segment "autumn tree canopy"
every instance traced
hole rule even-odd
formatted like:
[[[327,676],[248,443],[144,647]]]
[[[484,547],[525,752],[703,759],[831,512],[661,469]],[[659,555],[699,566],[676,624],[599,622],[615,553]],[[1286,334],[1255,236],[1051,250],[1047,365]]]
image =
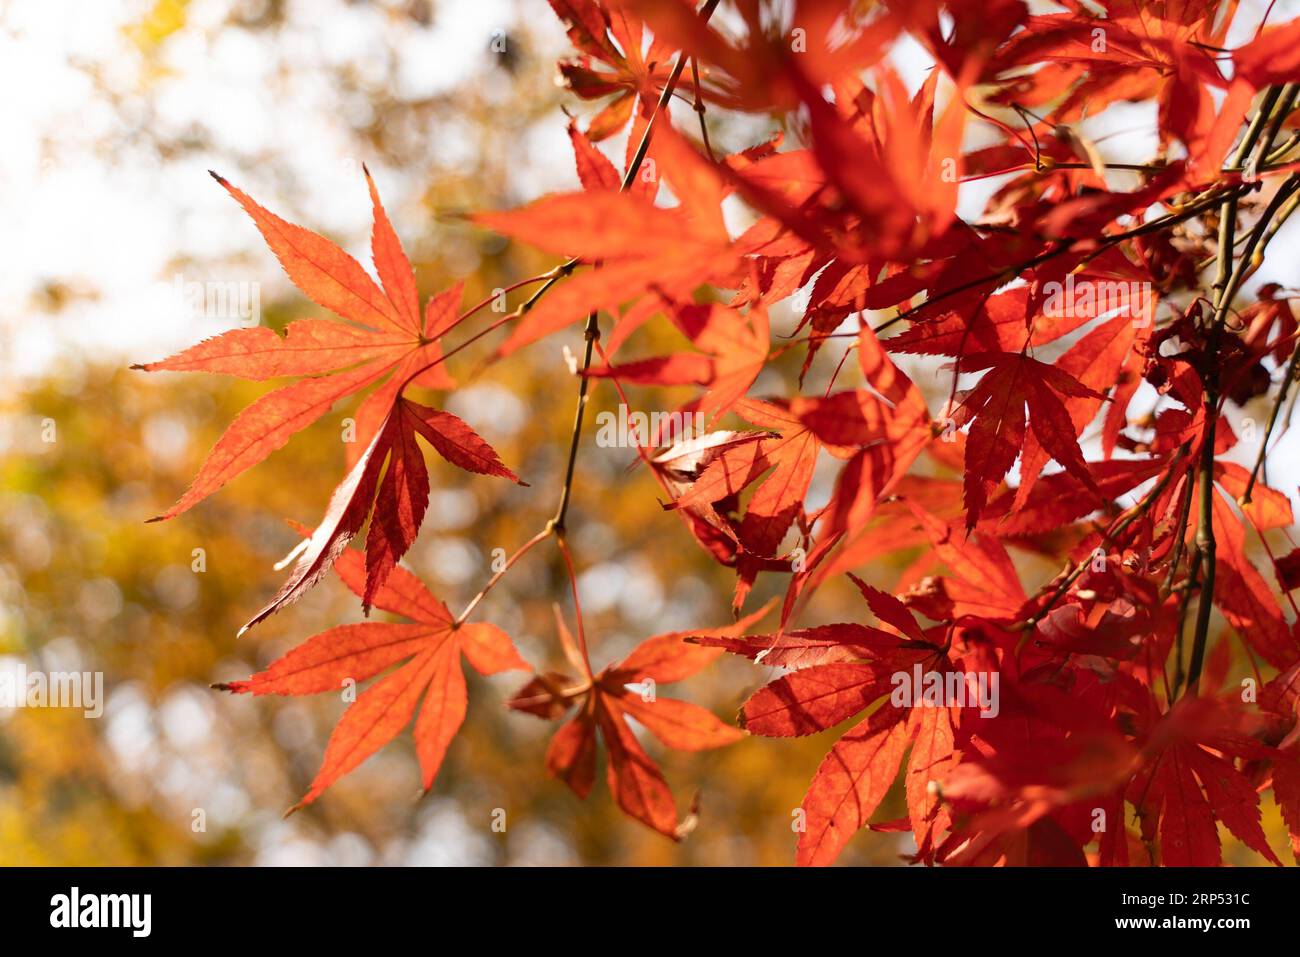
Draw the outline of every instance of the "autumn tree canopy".
[[[1282,863],[1261,826],[1261,800],[1276,802],[1300,854],[1300,637],[1292,591],[1300,582],[1289,489],[1271,483],[1269,449],[1286,423],[1300,356],[1294,288],[1251,282],[1300,199],[1300,21],[1271,22],[1229,47],[1236,2],[1021,2],[929,2],[550,0],[573,47],[558,68],[572,99],[566,127],[580,188],[471,217],[476,226],[553,256],[553,267],[468,302],[456,284],[420,302],[412,265],[370,173],[373,272],[311,228],[286,221],[214,171],[303,295],[338,317],[232,330],[141,368],[282,381],[236,416],[163,520],[175,521],[344,401],[354,401],[356,432],[336,487],[269,602],[249,594],[247,631],[335,572],[373,617],[318,633],[227,692],[305,696],[365,684],[338,724],[301,808],[411,725],[424,788],[431,788],[468,708],[465,671],[522,673],[507,708],[556,728],[535,766],[586,798],[599,773],[624,814],[674,840],[707,823],[690,802],[691,781],[667,782],[655,752],[723,748],[744,736],[797,737],[844,725],[792,814],[792,854],[800,865],[831,864],[859,831],[911,831],[922,864],[1214,865],[1222,860],[1218,824],[1268,861]],[[734,571],[733,619],[647,637],[627,655],[611,656],[583,619],[570,505],[584,496],[575,461],[605,453],[584,410],[594,390],[610,390],[627,409],[653,413],[623,435],[660,490],[659,534]],[[483,575],[479,595],[453,611],[401,564],[427,517],[431,470],[459,468],[555,501],[553,517]],[[554,436],[564,468],[548,474],[502,456],[444,402],[485,363],[508,369],[521,352],[577,328],[584,345],[550,395],[577,407],[571,432]],[[524,658],[506,632],[478,613],[483,596],[550,548],[570,573],[553,636],[564,670]],[[735,721],[664,690],[731,654],[753,660],[755,686]],[[1151,154],[1139,163],[1110,162],[1090,122],[1121,106],[1150,123]],[[767,369],[791,359],[829,384],[772,393]],[[818,595],[834,581],[860,594],[855,616],[827,622]],[[929,68],[911,84],[893,54],[904,41],[924,51]],[[661,387],[684,387],[682,405],[655,411],[640,398]],[[893,820],[876,812],[901,778],[907,815]],[[899,552],[911,556],[900,577],[878,581],[876,564]],[[936,399],[918,385],[917,369],[941,370],[945,394]],[[779,116],[791,135],[736,137]],[[676,336],[673,352],[648,346],[656,328]],[[775,330],[771,314],[792,307],[797,325]],[[751,593],[774,582],[777,599],[764,605]]]

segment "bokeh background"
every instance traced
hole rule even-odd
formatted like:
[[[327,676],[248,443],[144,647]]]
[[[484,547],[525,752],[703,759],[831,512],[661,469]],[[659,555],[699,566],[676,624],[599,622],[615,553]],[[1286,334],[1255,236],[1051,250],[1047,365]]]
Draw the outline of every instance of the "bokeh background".
[[[121,2],[0,1],[0,210],[0,668],[104,671],[107,703],[99,720],[56,709],[0,710],[0,864],[788,864],[794,856],[791,814],[836,731],[797,741],[745,740],[723,751],[685,756],[652,746],[684,811],[699,791],[700,827],[678,845],[619,815],[601,782],[585,803],[543,773],[543,749],[556,726],[502,708],[522,676],[470,677],[470,714],[430,794],[421,799],[409,733],[401,736],[306,811],[281,819],[309,782],[344,703],[335,696],[293,700],[222,695],[208,685],[245,676],[320,629],[361,618],[357,601],[334,577],[239,641],[235,630],[282,580],[272,566],[297,540],[284,519],[314,523],[342,472],[344,403],[261,465],[177,521],[143,524],[180,494],[226,423],[267,387],[215,376],[132,373],[129,363],[156,359],[244,320],[195,312],[178,292],[185,282],[255,284],[265,325],[323,313],[294,290],[244,214],[204,172],[214,168],[278,213],[332,237],[368,264],[369,203],[360,164],[370,166],[426,296],[464,277],[471,301],[554,263],[462,223],[460,213],[512,205],[576,183],[562,109],[591,112],[556,85],[554,63],[568,42],[544,0],[192,0]],[[486,370],[473,349],[451,363],[462,386],[447,399],[533,487],[475,478],[431,459],[432,499],[422,535],[406,562],[456,610],[487,580],[493,549],[518,547],[554,511],[576,390],[561,351],[580,342],[575,331]],[[627,450],[598,449],[587,430],[569,522],[595,665],[611,661],[652,633],[728,622],[732,577],[696,549]],[[504,626],[533,663],[558,665],[551,603],[569,608],[563,571],[549,543],[532,552],[483,603],[478,616]],[[771,670],[727,659],[675,690],[728,716]],[[843,857],[844,863],[898,864],[908,835],[860,834]],[[715,142],[736,150],[783,126],[779,117],[714,122]],[[1151,121],[1135,109],[1105,142],[1109,158],[1139,157],[1152,143],[1119,135]],[[851,595],[830,584],[815,603],[815,619],[834,622],[859,613]],[[795,357],[760,380],[758,393],[788,394],[799,371]],[[906,47],[896,57],[913,79],[927,67]],[[885,584],[910,559],[863,570]],[[673,408],[685,395],[646,396],[645,408]],[[1259,275],[1294,287],[1293,265]],[[598,388],[592,412],[614,406],[613,390]],[[901,794],[890,795],[881,817],[904,814]],[[831,472],[819,472],[812,501],[824,501]],[[491,830],[494,809],[507,811],[505,833]],[[794,326],[790,308],[775,316],[779,333]],[[1266,801],[1266,826],[1280,836],[1276,810]],[[1295,252],[1294,236],[1281,236],[1273,250]],[[1258,862],[1230,843],[1229,861]],[[761,584],[752,602],[771,595],[777,581]],[[1027,563],[1043,580],[1056,570]],[[948,383],[921,376],[938,394]]]

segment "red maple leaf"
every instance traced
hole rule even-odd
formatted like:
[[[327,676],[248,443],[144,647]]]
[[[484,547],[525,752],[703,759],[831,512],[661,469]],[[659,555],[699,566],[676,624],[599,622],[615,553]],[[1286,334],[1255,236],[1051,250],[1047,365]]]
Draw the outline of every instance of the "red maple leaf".
[[[914,665],[943,674],[954,670],[938,641],[944,629],[922,630],[907,609],[894,597],[854,579],[862,595],[881,622],[899,630],[895,633],[850,622],[736,641],[697,636],[694,640],[795,670],[760,689],[741,707],[741,723],[749,733],[765,736],[800,736],[823,731],[863,712],[897,687],[896,674],[911,674]],[[802,865],[824,865],[833,862],[853,835],[867,824],[896,778],[909,745],[912,749],[905,781],[909,813],[922,859],[933,855],[933,836],[942,829],[947,818],[930,783],[955,764],[953,716],[946,707],[896,708],[887,702],[844,734],[821,763],[801,804],[805,817],[795,860]]]
[[[365,523],[384,462],[389,461],[367,540],[367,582],[362,596],[366,607],[417,534],[428,500],[428,475],[414,434],[419,433],[448,460],[464,469],[519,480],[476,433],[459,418],[400,398],[406,385],[444,389],[454,384],[443,369],[440,336],[455,324],[461,285],[431,298],[421,318],[414,275],[366,170],[374,214],[372,251],[382,290],[353,258],[327,239],[272,214],[218,175],[212,175],[248,212],[290,278],[309,298],[348,321],[295,320],[282,336],[264,327],[231,330],[166,359],[136,367],[149,371],[206,371],[260,380],[293,376],[300,380],[261,397],[241,413],[220,437],[182,498],[155,521],[176,517],[276,450],[344,398],[385,380],[361,405],[356,416],[355,457],[290,577],[273,599],[244,626],[245,630],[299,596],[322,577],[338,554]]]
[[[965,499],[968,526],[973,528],[984,512],[988,494],[1010,469],[1026,444],[1027,425],[1042,448],[1088,487],[1095,490],[1095,483],[1079,448],[1074,425],[1061,397],[1102,399],[1100,395],[1060,369],[1015,352],[963,355],[960,367],[966,371],[990,370],[954,411],[953,420],[958,427],[971,423],[966,443]]]
[[[462,656],[484,676],[507,670],[531,670],[504,631],[491,624],[457,623],[444,604],[433,596],[413,574],[396,566],[373,596],[374,606],[412,620],[408,623],[369,622],[338,626],[313,636],[248,679],[215,686],[236,693],[292,695],[338,693],[356,686],[401,663],[354,698],[331,735],[321,767],[305,794],[291,811],[312,803],[333,783],[365,761],[415,719],[414,736],[424,790],[430,790],[450,744],[465,718],[468,696],[461,663]],[[366,592],[367,574],[360,552],[345,549],[333,566],[341,578],[359,596]]]
[[[556,733],[545,756],[548,773],[565,781],[579,798],[586,799],[595,780],[598,731],[607,753],[607,784],[617,804],[626,814],[674,840],[681,836],[675,802],[663,774],[641,745],[626,720],[631,717],[667,747],[692,752],[720,747],[738,740],[742,733],[697,704],[657,695],[657,686],[681,681],[704,668],[720,655],[722,651],[685,642],[688,633],[666,633],[646,639],[625,657],[594,674],[586,663],[585,650],[577,644],[557,611],[557,629],[567,656],[581,675],[577,678],[558,672],[544,672],[525,684],[508,703],[508,707],[554,721],[576,706],[576,714]],[[765,609],[734,624],[706,633],[716,635],[738,635],[765,613]]]

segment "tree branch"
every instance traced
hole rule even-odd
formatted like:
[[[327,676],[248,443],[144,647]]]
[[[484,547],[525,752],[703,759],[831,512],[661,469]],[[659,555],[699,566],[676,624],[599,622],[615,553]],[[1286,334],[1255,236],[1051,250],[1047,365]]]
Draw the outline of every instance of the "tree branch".
[[[1218,368],[1207,361],[1204,373],[1204,423],[1198,473],[1199,500],[1195,563],[1203,572],[1190,660],[1187,671],[1186,694],[1196,695],[1206,650],[1215,589],[1217,545],[1213,528],[1214,483],[1213,476],[1218,409],[1221,398]],[[1279,189],[1257,223],[1240,258],[1232,266],[1237,208],[1237,193],[1231,193],[1220,208],[1218,263],[1214,284],[1213,313],[1205,352],[1211,360],[1217,359],[1218,343],[1232,300],[1238,290],[1261,239],[1278,209],[1297,186],[1294,173]],[[1283,88],[1270,87],[1234,155],[1234,165],[1240,165],[1254,148],[1281,99],[1283,109],[1289,107],[1294,91],[1288,84],[1287,95],[1282,98]],[[1260,144],[1260,154],[1267,156],[1280,123],[1273,126]]]

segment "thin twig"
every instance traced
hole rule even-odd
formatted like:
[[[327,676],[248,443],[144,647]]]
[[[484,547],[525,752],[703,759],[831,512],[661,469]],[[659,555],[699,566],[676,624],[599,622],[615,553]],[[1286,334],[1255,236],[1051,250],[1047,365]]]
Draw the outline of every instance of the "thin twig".
[[[903,311],[873,328],[873,332],[881,332],[898,322],[909,318],[929,307],[949,298],[990,283],[1005,284],[1027,270],[1035,268],[1074,249],[1077,244],[1085,241],[1081,238],[1055,241],[1058,245],[1016,265],[959,284],[929,296],[926,301]],[[1255,183],[1238,183],[1228,187],[1222,192],[1213,192],[1175,211],[1117,234],[1102,236],[1099,241],[1091,238],[1086,241],[1098,242],[1098,246],[1084,257],[1085,263],[1096,258],[1107,249],[1123,241],[1163,230],[1167,227],[1194,217],[1215,205],[1223,202],[1225,193],[1234,197],[1257,188]]]
[[[551,524],[558,536],[563,533],[571,494],[578,450],[589,389],[589,378],[586,374],[590,368],[596,340],[600,337],[597,311],[592,311],[588,316],[584,332],[585,346],[584,357],[580,372],[579,390],[564,481],[557,510]],[[656,123],[665,112],[688,58],[685,50],[679,53],[658,101],[648,121],[636,151],[625,172],[619,191],[626,191],[635,179],[646,156]],[[707,0],[698,14],[706,23],[721,0]]]
[[[588,371],[599,334],[597,314],[594,310],[588,315],[585,333],[586,347],[580,378],[579,393],[562,491],[556,513],[543,529],[521,546],[492,577],[455,620],[454,627],[460,627],[486,595],[525,554],[546,538],[554,536],[569,574],[577,616],[578,638],[584,659],[589,661],[573,560],[565,538],[565,519],[571,494],[584,413],[589,387]],[[508,322],[522,317],[558,282],[575,270],[581,261],[576,256],[557,266],[548,273],[512,284],[505,292],[535,282],[543,283],[514,310],[412,374],[410,380]],[[652,134],[659,116],[665,111],[685,65],[688,56],[684,50],[678,53],[676,62],[622,179],[620,191],[626,191],[634,181],[647,154]],[[721,0],[707,0],[699,14],[707,21]],[[459,316],[457,322],[464,320],[494,300],[495,294]]]
[[[1218,368],[1208,362],[1204,375],[1204,423],[1201,443],[1198,482],[1199,499],[1195,562],[1203,571],[1185,693],[1196,696],[1205,655],[1214,599],[1217,545],[1213,527],[1215,445],[1220,389]],[[1217,357],[1218,343],[1231,302],[1248,269],[1255,249],[1280,205],[1296,187],[1296,178],[1293,174],[1278,191],[1255,227],[1240,259],[1232,267],[1237,194],[1230,194],[1221,208],[1218,266],[1214,283],[1214,312],[1207,341],[1206,354],[1212,359]],[[1241,164],[1254,148],[1282,94],[1282,88],[1270,87],[1234,155],[1234,164]],[[1266,155],[1271,146],[1272,129],[1261,143],[1261,151]]]
[[[1300,339],[1298,339],[1289,362],[1276,399],[1271,410],[1264,434],[1261,440],[1259,451],[1242,496],[1238,499],[1241,505],[1251,504],[1253,489],[1266,458],[1268,443],[1292,383],[1300,370]]]
[[[694,89],[694,95],[693,108],[698,115],[703,144],[711,160],[716,163],[717,159],[711,145],[706,119],[706,109],[702,95],[697,58],[691,57],[692,78]]]

